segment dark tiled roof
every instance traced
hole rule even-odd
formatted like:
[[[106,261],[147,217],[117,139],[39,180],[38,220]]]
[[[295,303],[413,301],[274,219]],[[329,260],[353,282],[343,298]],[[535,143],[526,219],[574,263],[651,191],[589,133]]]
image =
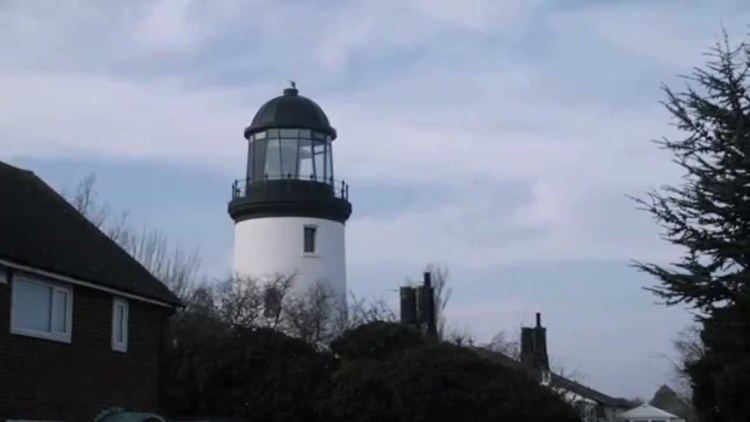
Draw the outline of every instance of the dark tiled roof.
[[[475,352],[484,357],[492,361],[500,364],[506,367],[522,370],[527,370],[528,368],[521,364],[521,362],[510,357],[500,352],[494,351],[489,349],[485,347],[474,347]]]
[[[179,301],[175,295],[126,252],[79,213],[62,197],[33,173],[0,162],[0,258],[39,269],[125,292],[177,305]]]
[[[576,382],[553,373],[551,382],[554,388],[555,387],[570,391],[610,407],[630,408],[635,405],[626,399],[612,397]]]
[[[552,387],[566,390],[587,398],[609,407],[629,408],[633,407],[633,403],[625,399],[612,397],[559,375],[552,373],[551,380]],[[525,367],[522,363],[509,357],[502,353],[489,350],[485,348],[475,348],[476,352],[483,356],[504,366],[532,372],[529,368]]]
[[[679,397],[679,395],[667,385],[662,385],[655,394],[649,403],[651,405],[660,409],[676,415],[687,420],[694,420],[693,410],[689,403]]]

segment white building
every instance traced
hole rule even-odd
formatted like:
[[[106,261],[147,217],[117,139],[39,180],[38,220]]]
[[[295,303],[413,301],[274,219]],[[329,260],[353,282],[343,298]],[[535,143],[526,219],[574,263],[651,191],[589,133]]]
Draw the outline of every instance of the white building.
[[[313,101],[300,95],[294,86],[285,90],[282,95],[267,102],[259,109],[244,135],[248,142],[248,149],[246,177],[234,183],[228,211],[235,223],[233,269],[236,274],[263,278],[296,274],[292,293],[303,294],[315,286],[322,286],[343,303],[346,298],[345,224],[351,213],[351,205],[348,200],[348,186],[342,181],[334,179],[333,153],[332,146],[337,134],[322,109]]]
[[[644,404],[616,415],[616,420],[619,422],[684,422],[684,419],[648,404]]]

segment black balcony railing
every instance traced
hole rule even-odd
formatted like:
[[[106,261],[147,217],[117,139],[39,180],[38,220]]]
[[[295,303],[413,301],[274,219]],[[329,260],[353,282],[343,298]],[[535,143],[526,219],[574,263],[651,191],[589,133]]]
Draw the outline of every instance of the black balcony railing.
[[[344,181],[331,178],[324,179],[311,176],[308,178],[302,178],[291,175],[283,176],[271,176],[267,175],[262,179],[239,179],[234,181],[232,185],[232,199],[238,199],[247,197],[249,193],[255,190],[262,190],[266,188],[268,183],[274,183],[274,186],[280,182],[287,181],[290,185],[294,184],[297,190],[302,186],[308,186],[312,191],[314,187],[318,192],[321,184],[327,185],[331,190],[334,196],[341,199],[348,200],[349,185]],[[300,183],[300,182],[314,182],[310,184]]]

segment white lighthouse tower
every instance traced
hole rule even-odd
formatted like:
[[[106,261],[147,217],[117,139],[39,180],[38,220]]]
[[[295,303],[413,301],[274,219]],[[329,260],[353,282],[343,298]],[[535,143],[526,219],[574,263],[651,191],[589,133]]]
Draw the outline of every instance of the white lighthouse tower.
[[[348,200],[348,185],[334,178],[332,142],[336,137],[336,132],[323,111],[314,101],[299,95],[293,83],[283,94],[265,103],[258,111],[244,134],[248,142],[248,152],[246,177],[234,183],[228,211],[235,223],[233,269],[236,274],[263,278],[278,275],[296,274],[292,294],[303,294],[316,285],[322,286],[342,302],[346,300],[345,223],[351,213],[351,205]]]

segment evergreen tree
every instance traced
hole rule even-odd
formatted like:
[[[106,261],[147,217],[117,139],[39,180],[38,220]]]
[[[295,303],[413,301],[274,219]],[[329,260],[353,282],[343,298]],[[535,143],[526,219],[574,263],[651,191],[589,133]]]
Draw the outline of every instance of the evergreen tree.
[[[650,192],[646,198],[637,202],[652,214],[664,230],[663,237],[686,251],[679,261],[669,266],[637,262],[637,268],[655,276],[660,284],[647,288],[665,300],[668,305],[684,303],[696,310],[703,325],[702,338],[706,346],[706,355],[699,360],[685,363],[694,388],[694,402],[705,421],[744,421],[750,409],[743,409],[743,403],[750,405],[750,389],[745,388],[750,374],[750,357],[746,348],[750,333],[750,99],[748,75],[750,71],[750,46],[744,43],[732,48],[726,38],[708,53],[710,59],[704,67],[697,68],[687,77],[688,85],[684,92],[677,92],[665,87],[667,99],[664,104],[675,120],[676,126],[685,135],[675,139],[662,139],[656,142],[674,154],[675,160],[685,171],[682,184]]]

